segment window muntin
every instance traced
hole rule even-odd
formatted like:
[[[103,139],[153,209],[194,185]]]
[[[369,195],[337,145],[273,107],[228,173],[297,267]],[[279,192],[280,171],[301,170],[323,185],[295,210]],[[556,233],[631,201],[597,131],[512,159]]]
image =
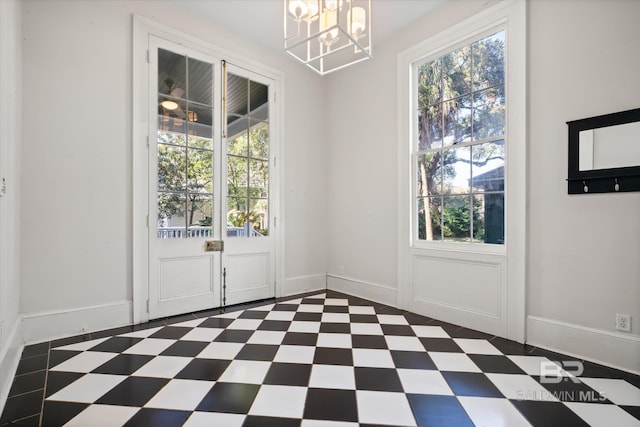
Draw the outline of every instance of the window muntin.
[[[504,186],[506,109],[505,96],[505,31],[500,31],[487,37],[474,41],[434,59],[415,63],[416,77],[414,91],[417,107],[417,140],[414,147],[416,213],[414,217],[416,234],[414,238],[420,241],[444,241],[504,244]]]
[[[157,197],[158,203],[157,238],[174,238],[207,237],[212,236],[213,198],[213,65],[190,57],[159,48],[158,53],[158,112],[157,135]]]

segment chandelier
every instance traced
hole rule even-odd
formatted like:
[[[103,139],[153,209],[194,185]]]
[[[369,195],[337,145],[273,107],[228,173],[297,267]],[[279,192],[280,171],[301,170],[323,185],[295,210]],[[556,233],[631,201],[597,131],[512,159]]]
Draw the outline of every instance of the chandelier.
[[[284,39],[285,51],[305,64],[320,74],[324,75],[372,57],[371,35],[371,0],[284,0]]]

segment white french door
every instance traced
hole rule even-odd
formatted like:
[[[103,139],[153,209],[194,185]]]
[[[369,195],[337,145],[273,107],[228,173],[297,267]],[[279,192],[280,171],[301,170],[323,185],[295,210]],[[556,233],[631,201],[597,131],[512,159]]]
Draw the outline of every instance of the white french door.
[[[273,133],[269,122],[271,81],[261,76],[224,63],[220,58],[150,35],[149,40],[149,100],[148,201],[149,223],[148,243],[149,253],[148,317],[152,319],[275,296],[274,239],[270,234],[272,219],[270,184],[271,160],[269,143]]]

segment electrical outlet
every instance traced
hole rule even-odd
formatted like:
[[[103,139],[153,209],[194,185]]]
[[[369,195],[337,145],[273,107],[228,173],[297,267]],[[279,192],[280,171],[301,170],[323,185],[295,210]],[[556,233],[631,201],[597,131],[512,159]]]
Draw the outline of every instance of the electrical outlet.
[[[631,332],[631,317],[630,315],[622,314],[616,314],[616,330],[624,331],[627,332]]]

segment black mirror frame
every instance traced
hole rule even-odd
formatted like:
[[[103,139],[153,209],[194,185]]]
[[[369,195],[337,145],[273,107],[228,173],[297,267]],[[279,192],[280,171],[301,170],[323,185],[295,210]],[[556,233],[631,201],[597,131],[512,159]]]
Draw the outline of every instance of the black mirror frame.
[[[568,194],[575,194],[640,191],[640,165],[636,166],[604,169],[579,170],[579,135],[581,131],[613,126],[640,121],[640,108],[583,119],[566,122],[568,126]],[[637,137],[640,145],[640,133]]]

